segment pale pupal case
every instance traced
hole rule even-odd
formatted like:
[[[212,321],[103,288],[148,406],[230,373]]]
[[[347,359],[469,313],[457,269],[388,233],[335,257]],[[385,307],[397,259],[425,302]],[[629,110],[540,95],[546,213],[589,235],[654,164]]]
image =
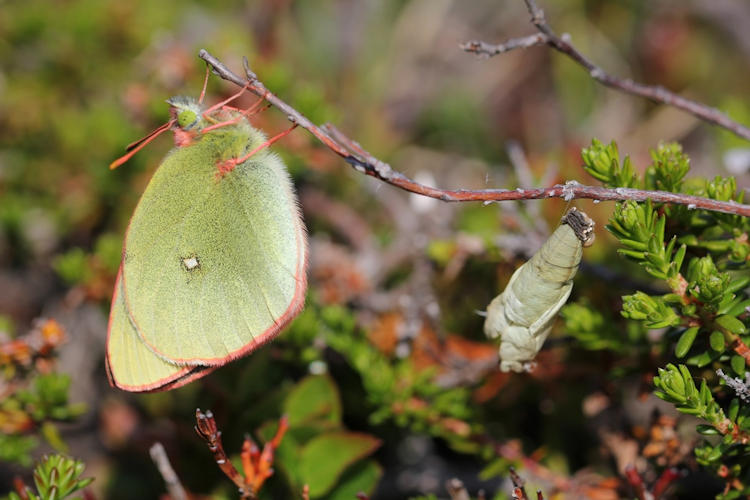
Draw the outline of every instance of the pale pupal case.
[[[505,371],[530,371],[533,366],[533,360],[549,334],[554,320],[560,309],[566,302],[572,290],[572,281],[577,271],[584,246],[590,246],[594,239],[594,222],[583,212],[573,208],[562,219],[561,224],[534,256],[515,271],[504,291],[492,300],[487,309],[484,331],[489,338],[500,338],[500,370]]]

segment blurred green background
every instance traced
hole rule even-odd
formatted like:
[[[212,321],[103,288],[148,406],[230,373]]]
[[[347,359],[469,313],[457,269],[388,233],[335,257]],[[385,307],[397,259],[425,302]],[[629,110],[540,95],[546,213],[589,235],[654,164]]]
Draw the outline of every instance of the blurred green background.
[[[72,376],[70,401],[87,403],[87,413],[59,428],[71,454],[85,461],[96,480],[92,488],[100,498],[156,498],[165,490],[146,450],[155,439],[164,442],[177,471],[191,492],[234,496],[191,428],[195,407],[212,408],[225,435],[227,449],[238,452],[242,434],[270,427],[306,375],[328,371],[332,378],[321,394],[342,406],[341,417],[314,430],[348,429],[379,438],[381,447],[366,461],[346,462],[345,473],[370,488],[381,477],[375,498],[403,498],[420,493],[442,493],[445,478],[459,476],[476,491],[487,451],[462,442],[444,419],[482,427],[482,434],[500,440],[518,437],[526,454],[544,448],[544,464],[564,476],[587,466],[605,476],[618,475],[614,459],[597,448],[597,433],[583,415],[582,402],[607,384],[600,378],[611,360],[582,360],[583,354],[554,355],[553,367],[534,378],[497,379],[475,310],[482,310],[526,253],[538,246],[565,209],[561,200],[501,205],[447,205],[401,192],[358,174],[301,130],[276,145],[295,179],[311,241],[311,286],[306,313],[275,343],[197,383],[167,394],[132,396],[108,387],[102,365],[109,300],[127,221],[150,176],[171,145],[171,138],[161,137],[117,171],[106,168],[129,144],[167,120],[170,95],[198,95],[205,70],[197,50],[205,48],[239,73],[243,55],[268,88],[319,124],[328,120],[397,170],[428,184],[451,188],[528,187],[572,179],[594,183],[580,168],[580,149],[594,137],[617,143],[642,169],[659,140],[680,140],[692,159],[692,175],[737,174],[739,186],[748,186],[748,144],[679,111],[604,89],[572,62],[544,47],[515,51],[486,61],[461,51],[458,44],[474,38],[494,43],[534,32],[522,1],[392,0],[378,2],[263,0],[241,2],[68,0],[24,1],[0,1],[0,327],[11,336],[24,333],[37,316],[53,317],[64,325],[70,340],[61,350],[59,370]],[[712,1],[607,2],[567,0],[541,3],[554,30],[569,33],[578,48],[611,73],[667,88],[725,110],[739,121],[750,121],[746,72],[750,53],[750,6],[742,2]],[[601,269],[632,270],[615,257],[611,239],[602,231],[575,293],[596,296],[603,288]],[[253,121],[270,135],[287,127],[283,115],[269,108]],[[288,472],[274,479],[275,498],[287,498],[301,479]],[[236,90],[213,76],[208,83],[210,103]],[[26,469],[0,463],[0,493],[10,488],[10,477]],[[613,206],[578,203],[602,225]],[[436,415],[393,405],[415,399],[433,404]],[[511,491],[496,478],[482,483],[488,492]],[[622,407],[620,417],[637,421],[646,410]],[[381,381],[369,368],[361,356],[382,361]],[[445,338],[472,343],[462,351],[450,351]],[[636,285],[622,280],[608,294],[627,293]],[[441,390],[450,392],[450,401],[435,403]],[[518,155],[524,153],[529,166],[519,167]],[[304,444],[311,429],[293,438]],[[637,391],[635,378],[622,391]]]

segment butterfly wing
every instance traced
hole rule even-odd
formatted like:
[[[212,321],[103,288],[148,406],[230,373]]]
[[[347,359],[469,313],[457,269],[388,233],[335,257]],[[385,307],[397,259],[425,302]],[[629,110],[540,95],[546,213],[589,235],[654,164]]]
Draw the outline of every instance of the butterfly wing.
[[[112,385],[124,390],[139,392],[164,390],[179,387],[209,373],[211,370],[205,367],[179,366],[165,361],[150,351],[140,339],[128,316],[123,298],[121,276],[121,269],[117,275],[110,314],[107,337],[105,364],[109,380]]]
[[[154,175],[135,210],[126,237],[123,264],[123,287],[126,309],[139,336],[154,353],[168,361],[180,364],[218,366],[252,351],[275,336],[303,307],[305,287],[306,237],[288,174],[279,158],[265,149],[224,175],[218,175],[217,164],[230,158],[236,158],[263,142],[265,136],[245,123],[236,126],[226,127],[205,134],[193,144],[173,150]]]

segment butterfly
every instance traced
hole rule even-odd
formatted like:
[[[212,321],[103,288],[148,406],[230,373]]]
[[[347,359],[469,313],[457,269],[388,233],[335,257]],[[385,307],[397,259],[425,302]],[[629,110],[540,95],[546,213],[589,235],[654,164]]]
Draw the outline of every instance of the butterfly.
[[[205,375],[228,362],[248,354],[275,337],[303,309],[306,286],[307,246],[305,229],[289,174],[280,158],[266,147],[286,133],[269,140],[249,123],[246,112],[226,105],[228,100],[206,109],[202,106],[201,99],[180,96],[169,99],[172,117],[165,125],[129,147],[130,152],[112,164],[113,168],[123,163],[161,132],[172,129],[176,147],[169,152],[151,179],[132,216],[123,245],[122,258],[114,289],[107,333],[106,368],[110,384],[126,391],[161,391],[180,387]]]

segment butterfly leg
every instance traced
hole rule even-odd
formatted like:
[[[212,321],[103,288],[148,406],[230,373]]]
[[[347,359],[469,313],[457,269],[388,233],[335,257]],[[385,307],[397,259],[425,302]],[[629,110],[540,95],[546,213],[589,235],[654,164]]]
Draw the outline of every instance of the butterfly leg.
[[[222,177],[233,170],[238,165],[246,161],[256,153],[268,147],[293,131],[298,126],[295,122],[290,128],[265,141],[240,158],[234,158],[221,162],[217,165],[218,171],[218,175]]]
[[[223,127],[239,123],[245,116],[249,116],[256,112],[257,108],[261,105],[266,96],[262,97],[246,110],[241,110],[241,109],[229,106],[222,106],[221,109],[227,109],[241,113],[236,118],[222,122],[215,123],[212,125],[202,129],[202,133],[204,133]]]
[[[237,93],[222,101],[206,109],[202,114],[205,119],[210,119],[210,114],[217,110],[221,108],[230,102],[240,97],[248,88],[248,84],[244,85]]]

